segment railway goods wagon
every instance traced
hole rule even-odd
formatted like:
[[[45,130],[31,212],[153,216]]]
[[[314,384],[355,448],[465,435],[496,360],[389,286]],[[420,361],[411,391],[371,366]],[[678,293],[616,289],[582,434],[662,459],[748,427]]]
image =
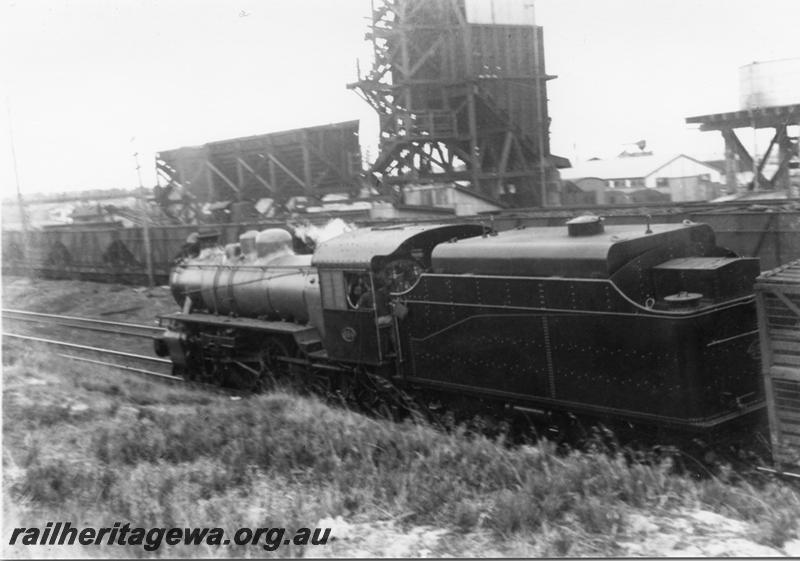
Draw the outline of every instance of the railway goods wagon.
[[[787,470],[796,473],[800,470],[800,259],[764,273],[757,279],[756,293],[762,354],[762,367],[767,401],[773,459],[779,471]]]
[[[28,240],[21,231],[4,231],[0,239],[2,243],[2,274],[35,274],[50,278],[74,278],[111,282],[144,283],[148,281],[147,260],[142,228],[122,228],[109,223],[100,223],[93,226],[82,224],[55,226],[29,232]],[[648,210],[629,205],[594,208],[592,212],[605,214],[606,224],[640,224],[644,212],[652,213],[652,222],[679,223],[685,219],[708,224],[714,229],[717,242],[743,256],[759,257],[763,271],[800,258],[800,212],[783,201],[773,201],[750,208],[742,208],[742,202],[732,206],[726,203],[688,203],[648,206]],[[150,228],[151,258],[155,280],[159,284],[168,282],[172,262],[189,235],[195,232],[216,232],[222,243],[235,242],[240,234],[250,229],[279,228],[293,230],[285,222],[276,220],[270,222],[193,225],[159,225]],[[514,209],[471,217],[452,217],[447,223],[487,222],[495,229],[500,231],[523,227],[555,226],[586,208]],[[303,218],[320,227],[331,219],[331,215],[310,214]],[[356,222],[365,228],[375,225],[387,225],[387,221],[370,221],[363,217]],[[298,251],[306,251],[301,241],[295,240]]]
[[[308,262],[291,255],[286,241],[254,251],[246,238],[218,261],[197,259],[178,264],[171,280],[181,312],[160,318],[167,331],[155,341],[158,354],[169,356],[184,376],[264,386],[283,376],[342,394],[381,399],[391,390],[413,398],[418,405],[431,408],[459,404],[492,412],[569,413],[703,432],[763,409],[763,391],[758,372],[758,334],[753,286],[760,267],[757,259],[739,257],[716,244],[713,229],[700,223],[605,226],[598,217],[581,217],[559,227],[523,228],[498,233],[476,224],[421,225],[376,227],[347,233],[322,244]]]

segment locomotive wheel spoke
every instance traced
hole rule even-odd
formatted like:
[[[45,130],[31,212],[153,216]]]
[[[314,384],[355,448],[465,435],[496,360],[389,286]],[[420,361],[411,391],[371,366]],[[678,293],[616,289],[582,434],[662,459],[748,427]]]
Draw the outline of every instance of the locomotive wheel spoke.
[[[290,379],[290,385],[294,385],[291,380],[292,376],[290,368],[287,376],[287,372],[286,367],[281,365],[278,357],[291,355],[283,342],[276,338],[272,337],[265,340],[262,348],[259,354],[258,367],[257,391],[268,391],[274,389],[280,380],[288,377]]]
[[[277,357],[286,355],[288,351],[282,342],[274,338],[266,339],[257,354],[243,361],[234,361],[238,371],[240,380],[239,388],[259,393],[274,389],[282,373]]]
[[[237,361],[233,361],[233,364],[238,367],[236,370],[237,375],[233,381],[238,389],[242,389],[257,392],[261,391],[263,383],[263,376],[258,364],[255,364],[255,368],[248,363]]]

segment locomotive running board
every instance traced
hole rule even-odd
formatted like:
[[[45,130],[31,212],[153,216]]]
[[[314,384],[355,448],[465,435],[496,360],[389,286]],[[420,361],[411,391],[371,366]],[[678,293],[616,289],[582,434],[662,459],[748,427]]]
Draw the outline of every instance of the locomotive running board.
[[[157,316],[160,320],[175,321],[190,323],[199,323],[203,325],[212,325],[218,327],[240,328],[254,330],[295,334],[309,330],[315,330],[315,328],[309,325],[302,325],[290,322],[260,320],[248,318],[241,318],[225,316],[218,316],[207,314],[196,314],[175,313]]]

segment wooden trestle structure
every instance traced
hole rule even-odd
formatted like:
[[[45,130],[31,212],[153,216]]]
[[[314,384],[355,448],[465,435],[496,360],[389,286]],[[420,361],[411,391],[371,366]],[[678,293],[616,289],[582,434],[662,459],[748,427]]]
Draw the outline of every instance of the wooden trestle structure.
[[[329,193],[341,193],[357,189],[362,171],[357,120],[332,124],[210,142],[199,146],[185,147],[159,152],[156,157],[156,167],[160,182],[167,188],[178,188],[189,192],[194,200],[200,202],[255,200],[264,197],[270,197],[283,201],[297,195],[317,197]]]
[[[546,82],[556,77],[545,73],[542,27],[522,22],[511,24],[472,23],[466,0],[384,0],[374,8],[370,35],[374,46],[374,63],[372,69],[349,86],[374,108],[380,119],[381,140],[380,153],[370,170],[380,175],[386,193],[397,193],[403,185],[457,181],[510,206],[545,206],[558,203],[558,167],[568,167],[568,160],[550,154]]]
[[[800,126],[800,104],[756,108],[686,118],[688,124],[699,124],[702,131],[720,131],[725,143],[726,181],[730,193],[737,192],[736,172],[753,171],[754,179],[750,188],[754,190],[788,190],[793,197],[800,196],[800,192],[791,194],[790,167],[800,161],[800,150],[798,146],[798,137],[790,135],[790,127]],[[773,138],[759,160],[756,155],[751,155],[734,130],[742,128],[760,129],[769,128],[775,129]],[[765,166],[777,147],[777,169],[768,177],[764,175]]]

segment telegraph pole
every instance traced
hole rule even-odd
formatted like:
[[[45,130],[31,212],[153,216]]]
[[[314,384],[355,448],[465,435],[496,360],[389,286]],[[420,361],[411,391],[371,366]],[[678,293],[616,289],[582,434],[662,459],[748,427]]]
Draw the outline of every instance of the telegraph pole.
[[[149,216],[147,212],[147,204],[140,170],[140,166],[138,158],[138,152],[133,153],[136,165],[136,169],[139,185],[141,200],[140,199],[142,221],[144,240],[144,246],[149,288],[155,286],[154,278],[149,225]]]
[[[12,119],[10,105],[10,101],[6,97],[6,102],[8,114],[10,146],[14,172],[18,205],[21,220],[22,236],[22,246],[23,260],[28,276],[32,276],[33,267],[31,261],[29,238],[29,228],[28,219],[21,191],[18,170],[13,132]]]

